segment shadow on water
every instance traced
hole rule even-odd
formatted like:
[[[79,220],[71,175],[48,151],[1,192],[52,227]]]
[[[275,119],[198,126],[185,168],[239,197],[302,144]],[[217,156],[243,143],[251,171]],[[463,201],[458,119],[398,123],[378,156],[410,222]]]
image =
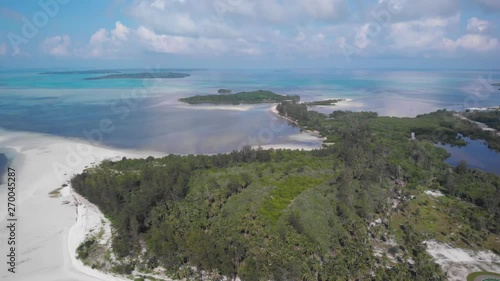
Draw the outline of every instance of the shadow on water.
[[[445,162],[453,166],[457,166],[462,161],[466,161],[469,168],[474,168],[500,175],[500,153],[493,150],[489,149],[487,143],[483,140],[473,140],[469,138],[463,137],[463,141],[467,142],[467,146],[460,147],[448,145],[438,144],[438,146],[447,150],[452,155]]]

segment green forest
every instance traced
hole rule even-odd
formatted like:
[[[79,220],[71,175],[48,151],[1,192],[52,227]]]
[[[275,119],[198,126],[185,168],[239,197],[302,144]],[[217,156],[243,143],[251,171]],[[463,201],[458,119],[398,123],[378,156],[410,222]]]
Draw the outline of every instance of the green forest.
[[[327,106],[334,105],[340,102],[345,100],[343,99],[329,99],[325,100],[315,101],[307,102],[303,103],[306,104],[308,106]]]
[[[493,129],[500,130],[500,109],[495,109],[497,110],[479,111],[475,111],[467,112],[466,111],[465,116],[472,120],[482,123]]]
[[[413,118],[397,118],[381,117],[371,112],[358,113],[337,111],[327,115],[308,110],[307,105],[284,101],[277,107],[280,114],[296,120],[302,129],[317,130],[333,144],[314,151],[268,150],[247,148],[227,154],[151,157],[140,160],[105,161],[98,167],[89,168],[72,179],[71,184],[76,191],[98,206],[114,225],[113,250],[119,261],[113,268],[114,272],[128,274],[135,268],[147,273],[161,266],[173,277],[200,280],[202,274],[210,274],[212,280],[222,280],[223,276],[250,280],[446,280],[445,274],[426,252],[423,241],[432,239],[467,249],[488,249],[500,254],[500,177],[468,168],[465,162],[453,168],[443,162],[448,156],[446,151],[434,145],[439,142],[457,145],[465,145],[458,135],[486,139],[492,148],[500,149],[498,138],[476,128],[470,123],[455,117],[453,112],[443,110]],[[87,240],[79,249],[79,256],[94,268],[102,267],[100,261],[85,259],[93,254],[93,240]],[[442,191],[447,196],[436,198],[425,194],[426,189]],[[416,132],[417,141],[409,141],[411,132]]]
[[[241,92],[233,94],[205,95],[201,95],[185,98],[178,99],[179,101],[190,104],[232,104],[236,105],[241,104],[247,104],[270,103],[276,103],[286,101],[293,101],[297,102],[300,100],[300,96],[281,95],[270,91],[258,90],[259,91],[247,92]]]

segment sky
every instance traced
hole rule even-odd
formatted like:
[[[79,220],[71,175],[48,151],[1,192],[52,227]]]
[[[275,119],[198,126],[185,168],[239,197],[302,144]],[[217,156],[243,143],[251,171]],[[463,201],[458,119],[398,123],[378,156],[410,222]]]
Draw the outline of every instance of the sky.
[[[15,0],[0,0],[0,68],[138,68],[155,66],[181,68],[307,68],[321,67],[336,68],[421,68],[500,69],[500,0],[263,0]]]

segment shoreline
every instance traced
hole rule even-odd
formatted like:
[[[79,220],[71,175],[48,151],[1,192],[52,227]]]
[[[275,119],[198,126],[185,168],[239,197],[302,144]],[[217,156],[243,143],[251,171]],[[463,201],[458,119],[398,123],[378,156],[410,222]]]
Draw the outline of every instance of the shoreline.
[[[61,137],[38,133],[13,131],[0,129],[0,146],[12,150],[15,156],[9,166],[16,170],[17,193],[16,202],[17,212],[16,217],[20,218],[17,233],[19,244],[16,249],[18,256],[16,261],[18,269],[14,280],[32,280],[33,275],[37,275],[37,280],[50,281],[57,279],[76,280],[104,280],[121,281],[130,280],[123,276],[119,276],[93,269],[84,265],[82,261],[76,258],[76,250],[89,234],[100,227],[105,227],[107,232],[111,232],[110,224],[98,208],[82,197],[71,188],[70,181],[71,177],[82,172],[87,168],[99,165],[104,160],[109,159],[115,161],[120,160],[124,157],[131,158],[164,157],[167,153],[107,147],[103,145],[93,145],[82,139]],[[297,149],[311,150],[319,147],[291,144],[273,144],[268,148]],[[7,210],[3,207],[0,211],[0,219],[4,225],[7,221]],[[7,278],[7,264],[2,264],[0,279]],[[0,185],[0,197],[7,198],[5,183]],[[0,237],[7,237],[8,228],[0,229]],[[48,195],[56,190],[60,193],[54,198]],[[0,246],[1,251],[7,252],[7,244]],[[317,136],[308,135],[320,140]]]
[[[76,140],[42,134],[0,130],[0,146],[14,150],[16,154],[9,166],[16,170],[16,218],[18,218],[16,232],[16,272],[13,280],[31,280],[34,275],[40,281],[63,280],[107,280],[120,281],[129,280],[83,266],[82,262],[76,258],[76,249],[89,233],[85,231],[100,225],[103,214],[96,208],[78,197],[69,185],[62,188],[57,198],[50,198],[49,193],[69,183],[72,176],[81,172],[88,167],[98,164],[106,159],[119,160],[123,157],[132,158],[160,157],[164,154],[149,151],[127,150],[91,145],[83,140]],[[7,264],[2,262],[2,271],[0,278],[13,278],[7,270]],[[3,207],[0,211],[0,220],[6,225],[7,210]],[[1,184],[0,197],[6,198],[6,184]],[[8,229],[3,227],[0,231],[0,237],[7,237]],[[7,253],[7,243],[0,245],[2,252]]]
[[[304,130],[301,128],[301,133],[307,134],[311,137],[317,138],[321,143],[320,147],[318,148],[322,148],[324,143],[327,139],[326,137],[321,136],[320,132],[318,131]],[[271,112],[278,117],[286,120],[294,124],[300,128],[298,122],[290,118],[280,115],[277,109],[277,104],[273,104],[269,111]],[[298,146],[296,145],[288,145],[288,147],[294,147],[289,149],[299,149],[297,148]],[[276,148],[274,147],[279,145],[267,145],[271,148]],[[308,149],[311,150],[310,147],[303,147],[304,150]]]
[[[298,126],[298,122],[295,120],[291,119],[291,118],[280,115],[278,110],[277,109],[278,104],[273,104],[273,105],[270,110],[270,111],[278,117],[286,120]]]

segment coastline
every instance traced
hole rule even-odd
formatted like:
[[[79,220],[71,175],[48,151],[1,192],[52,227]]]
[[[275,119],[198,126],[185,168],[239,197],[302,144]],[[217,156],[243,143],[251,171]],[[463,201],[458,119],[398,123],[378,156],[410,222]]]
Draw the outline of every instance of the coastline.
[[[273,105],[270,109],[270,111],[278,117],[286,120],[298,126],[298,122],[290,118],[280,115],[277,109],[278,104],[273,104]]]
[[[42,281],[61,280],[110,280],[117,281],[128,280],[89,268],[76,258],[76,249],[86,236],[88,230],[100,225],[103,214],[72,191],[69,185],[61,189],[58,198],[50,198],[49,193],[69,183],[72,176],[82,172],[88,167],[95,165],[106,159],[119,160],[123,157],[132,158],[158,157],[163,155],[155,152],[112,149],[101,146],[90,145],[84,141],[34,133],[6,131],[2,130],[0,136],[0,146],[15,150],[16,156],[9,166],[16,170],[16,218],[18,219],[16,231],[16,274],[7,271],[7,264],[3,262],[0,279],[7,278],[11,280],[33,280],[33,276]],[[6,225],[7,210],[3,207],[0,211],[0,220]],[[0,194],[1,200],[6,200],[6,189],[3,183]],[[0,237],[8,237],[8,228],[0,228]],[[1,251],[7,254],[7,244],[0,246]]]
[[[318,139],[316,140],[321,141],[321,145],[318,147],[320,148],[322,147],[324,143],[327,139],[326,137],[322,137],[319,131],[303,130],[301,128],[301,133],[306,134],[308,137]],[[307,147],[303,147],[295,145],[284,145],[280,147],[279,146],[281,145],[268,145],[266,146],[262,146],[263,148],[267,147],[268,148],[274,148],[274,149],[278,148],[293,149],[297,149],[312,150],[315,148]],[[273,104],[273,106],[268,110],[278,117],[286,120],[292,123],[297,126],[299,126],[298,122],[290,118],[280,115],[277,109],[277,104]]]
[[[109,238],[111,233],[111,225],[97,207],[71,189],[70,183],[71,177],[82,172],[87,168],[98,165],[104,160],[120,160],[124,157],[131,158],[163,157],[165,153],[135,150],[118,149],[97,145],[91,145],[84,140],[67,138],[37,133],[0,130],[0,146],[12,150],[15,156],[9,166],[16,170],[16,202],[18,223],[17,238],[19,242],[17,248],[17,270],[13,280],[32,280],[32,276],[36,275],[38,280],[45,281],[60,280],[102,280],[121,281],[130,280],[123,276],[118,276],[99,271],[86,266],[76,256],[76,250],[89,234],[103,227]],[[297,149],[312,150],[318,147],[289,144],[276,144],[267,148]],[[306,141],[322,140],[313,134],[302,132],[295,138],[302,138]],[[3,263],[1,269],[0,279],[13,277],[8,275],[7,264]],[[7,210],[3,207],[0,211],[0,219],[3,224],[7,223]],[[6,183],[0,185],[0,200],[6,200]],[[8,228],[1,228],[0,237],[8,237]],[[0,245],[0,251],[7,252],[7,244]],[[59,195],[53,198],[48,194],[57,190]],[[103,240],[103,244],[108,242]]]

